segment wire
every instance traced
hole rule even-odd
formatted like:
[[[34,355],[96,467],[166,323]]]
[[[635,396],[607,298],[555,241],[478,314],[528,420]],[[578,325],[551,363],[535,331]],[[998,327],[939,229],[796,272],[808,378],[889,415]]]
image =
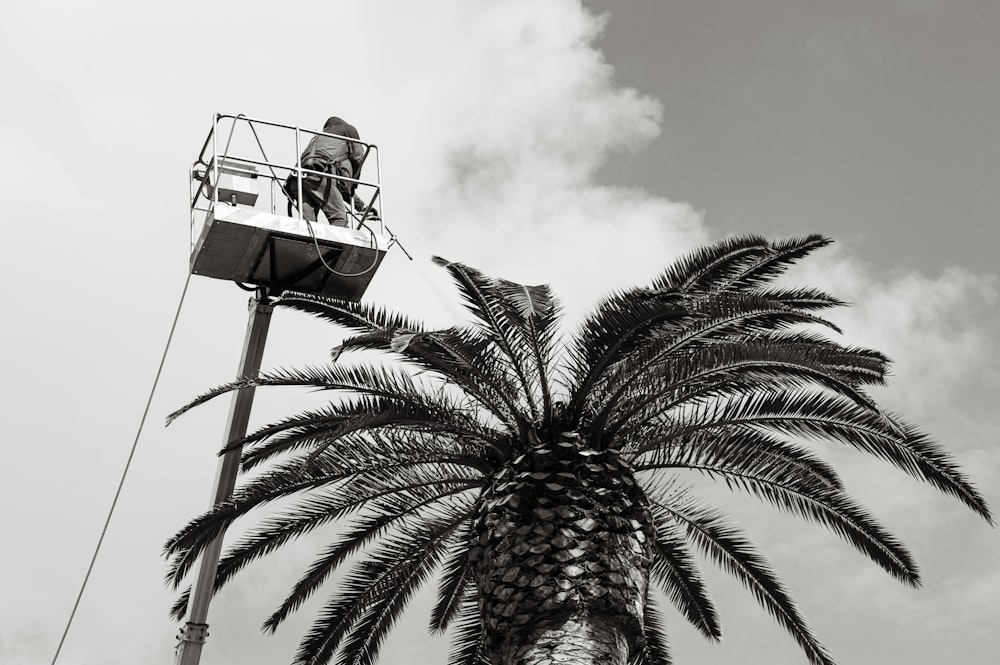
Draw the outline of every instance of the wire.
[[[362,276],[374,270],[377,266],[379,258],[376,239],[373,231],[366,226],[365,227],[372,236],[372,247],[375,251],[372,263],[364,270],[356,273],[342,273],[337,271],[326,262],[323,256],[318,240],[312,227],[312,221],[304,220],[317,252],[318,257],[327,271],[335,275],[343,277],[357,277]]]
[[[262,157],[267,164],[267,165],[275,182],[280,180],[269,160],[257,133],[252,120],[246,119],[247,122],[253,134],[261,153]],[[290,195],[283,189],[285,188],[279,186],[279,188],[285,196],[289,204],[295,205],[296,209],[298,207]]]
[[[94,552],[68,620],[50,664],[55,665],[57,661],[88,583],[120,496],[138,444],[164,365],[186,295],[192,274],[189,270],[182,292],[152,386],[130,451]]]

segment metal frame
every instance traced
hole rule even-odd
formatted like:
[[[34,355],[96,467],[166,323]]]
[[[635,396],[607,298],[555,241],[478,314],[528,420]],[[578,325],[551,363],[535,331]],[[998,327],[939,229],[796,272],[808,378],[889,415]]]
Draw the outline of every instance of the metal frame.
[[[382,221],[385,212],[384,199],[382,194],[380,153],[377,145],[348,137],[250,117],[243,114],[236,115],[217,113],[213,115],[212,127],[196,159],[189,168],[189,245],[193,251],[197,236],[196,226],[199,212],[207,218],[220,203],[217,188],[211,183],[219,183],[219,169],[220,159],[233,163],[266,167],[269,172],[258,172],[258,178],[266,178],[270,181],[271,207],[274,213],[275,189],[284,192],[281,186],[282,179],[274,170],[279,169],[296,174],[298,202],[303,201],[302,176],[310,175],[351,183],[371,189],[371,196],[365,203],[365,208],[359,213],[354,213],[352,201],[345,205],[346,212],[357,224],[351,228],[365,228],[373,232],[368,223],[378,221],[378,234],[385,236],[388,232]],[[323,135],[365,147],[365,161],[374,152],[376,177],[374,182],[303,168],[301,162],[303,132],[310,136]],[[294,134],[296,160],[294,164],[285,164],[268,160],[254,125],[284,129]],[[244,123],[252,131],[260,149],[260,158],[230,154],[233,135],[238,125]],[[220,130],[224,129],[229,120],[225,146],[220,154],[219,145]],[[372,217],[371,212],[378,203],[380,210],[379,218]],[[301,204],[298,204],[294,218],[302,220]]]
[[[326,265],[333,265],[342,252],[342,248],[330,247],[320,247],[317,258],[299,270],[283,277],[279,273],[277,263],[277,241],[282,240],[292,240],[282,236],[270,235],[267,240],[267,245],[258,257],[252,268],[252,272],[256,273],[266,253],[268,257],[268,269],[270,278],[266,285],[269,290],[275,293],[280,293],[287,285],[294,284],[318,271],[322,271],[318,290],[322,291],[332,274],[328,270],[321,270]]]

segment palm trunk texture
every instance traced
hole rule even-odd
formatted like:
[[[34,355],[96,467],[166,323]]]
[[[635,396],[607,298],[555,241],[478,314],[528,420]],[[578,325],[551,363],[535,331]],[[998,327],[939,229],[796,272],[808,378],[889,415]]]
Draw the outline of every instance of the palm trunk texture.
[[[486,656],[493,665],[557,665],[625,663],[630,653],[642,645],[643,610],[649,575],[651,522],[646,499],[635,483],[630,467],[614,452],[583,449],[575,439],[561,436],[562,440],[519,457],[497,476],[482,504],[470,555],[477,584]]]
[[[507,653],[500,654],[500,662],[522,665],[556,665],[584,663],[599,663],[609,665],[626,665],[629,651],[629,640],[622,625],[602,617],[571,616],[558,626],[544,624],[524,632],[520,645],[509,647]]]

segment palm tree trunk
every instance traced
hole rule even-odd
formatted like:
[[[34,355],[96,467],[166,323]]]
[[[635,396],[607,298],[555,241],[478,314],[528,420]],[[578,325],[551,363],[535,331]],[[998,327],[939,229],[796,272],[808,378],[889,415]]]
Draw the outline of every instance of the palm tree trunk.
[[[529,665],[622,664],[643,642],[642,628],[651,554],[648,533],[650,518],[644,495],[638,491],[629,466],[613,451],[581,453],[577,440],[563,440],[515,459],[488,487],[476,525],[469,557],[477,585],[486,654],[493,665]]]
[[[490,662],[497,665],[626,665],[629,649],[629,639],[621,622],[582,613],[565,617],[563,621],[545,622],[525,632],[520,643],[510,644],[500,653],[490,654]]]

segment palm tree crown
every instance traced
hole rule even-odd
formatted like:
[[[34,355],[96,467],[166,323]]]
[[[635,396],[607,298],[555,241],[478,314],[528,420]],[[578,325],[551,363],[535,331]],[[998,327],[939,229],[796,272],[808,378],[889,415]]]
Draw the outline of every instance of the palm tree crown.
[[[656,589],[698,630],[713,641],[721,637],[719,618],[693,559],[696,550],[736,577],[801,646],[811,664],[833,663],[766,560],[742,532],[680,481],[691,469],[828,528],[902,582],[918,585],[918,571],[907,549],[846,494],[837,472],[808,449],[816,439],[834,441],[873,455],[957,498],[991,522],[985,502],[943,450],[909,424],[877,407],[864,388],[884,383],[889,360],[876,351],[842,345],[817,331],[837,329],[816,312],[843,303],[819,290],[779,288],[771,282],[791,264],[830,240],[813,235],[774,243],[753,235],[730,238],[683,257],[646,286],[612,293],[570,335],[560,333],[560,307],[547,286],[527,286],[491,277],[463,264],[434,259],[453,277],[474,323],[430,331],[413,319],[372,306],[286,292],[275,304],[308,312],[352,331],[328,365],[239,380],[204,394],[173,415],[243,385],[297,385],[340,393],[326,407],[290,416],[243,438],[243,469],[256,469],[227,502],[191,521],[167,543],[170,582],[179,586],[209,542],[245,514],[280,501],[228,548],[219,565],[216,590],[250,562],[321,525],[344,519],[342,527],[263,626],[272,631],[350,558],[355,558],[300,645],[294,663],[374,663],[382,641],[416,590],[436,574],[439,594],[429,625],[436,633],[452,627],[451,664],[572,662],[574,641],[597,662],[670,663]],[[345,363],[344,353],[361,348],[391,352],[395,364]],[[188,604],[185,592],[172,610],[180,618]]]

